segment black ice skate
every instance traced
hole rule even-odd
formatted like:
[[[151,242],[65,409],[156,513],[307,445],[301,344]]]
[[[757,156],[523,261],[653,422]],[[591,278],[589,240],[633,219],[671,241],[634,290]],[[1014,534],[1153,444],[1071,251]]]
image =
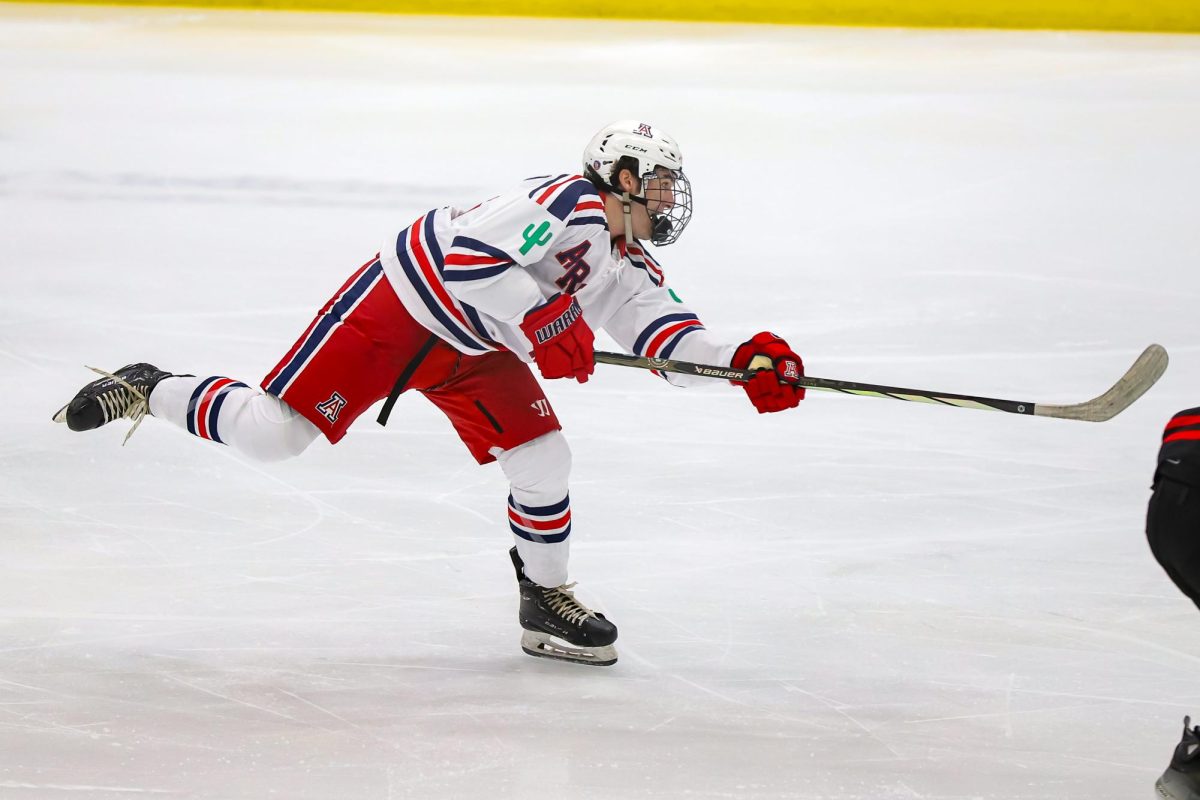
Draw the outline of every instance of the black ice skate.
[[[523,569],[523,563],[514,547],[509,551],[517,574],[520,592],[519,622],[524,630],[521,642],[524,653],[534,656],[599,666],[613,665],[618,660],[614,645],[618,629],[601,614],[590,610],[578,601],[570,590],[574,583],[552,588],[543,587],[526,578]]]
[[[1190,717],[1185,717],[1182,739],[1175,749],[1169,766],[1155,784],[1157,795],[1164,800],[1200,800],[1200,726],[1194,728],[1190,727]]]
[[[149,364],[140,363],[124,366],[113,374],[89,366],[93,371],[105,377],[88,384],[79,391],[73,399],[52,417],[55,422],[66,423],[72,431],[92,430],[120,418],[132,419],[134,423],[125,437],[126,442],[149,411],[148,397],[159,381],[172,375]]]

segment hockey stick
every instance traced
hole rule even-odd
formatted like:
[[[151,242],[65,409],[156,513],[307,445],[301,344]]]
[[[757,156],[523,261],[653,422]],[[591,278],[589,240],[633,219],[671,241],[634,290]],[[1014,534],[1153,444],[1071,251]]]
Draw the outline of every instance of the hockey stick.
[[[797,383],[806,388],[856,395],[879,397],[1029,415],[1097,422],[1106,421],[1124,410],[1148,390],[1166,371],[1169,355],[1161,345],[1151,344],[1136,360],[1114,386],[1100,396],[1084,402],[1070,405],[1050,405],[916,389],[911,389],[805,376]],[[660,359],[597,351],[594,359],[599,363],[745,382],[754,375],[750,370],[705,365],[669,359]]]

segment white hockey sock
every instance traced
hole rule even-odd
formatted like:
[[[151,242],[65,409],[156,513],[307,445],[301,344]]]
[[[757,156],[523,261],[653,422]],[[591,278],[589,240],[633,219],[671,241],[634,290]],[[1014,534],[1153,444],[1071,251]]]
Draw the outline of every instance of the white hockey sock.
[[[226,444],[248,457],[261,461],[278,461],[299,455],[320,433],[315,426],[277,398],[225,377],[172,377],[163,379],[154,388],[149,398],[150,414],[168,421],[199,437]]]
[[[571,520],[568,481],[571,464],[570,450],[561,432],[555,431],[500,454],[498,460],[510,483],[508,514],[511,531],[527,577],[541,586],[556,587],[567,582]]]

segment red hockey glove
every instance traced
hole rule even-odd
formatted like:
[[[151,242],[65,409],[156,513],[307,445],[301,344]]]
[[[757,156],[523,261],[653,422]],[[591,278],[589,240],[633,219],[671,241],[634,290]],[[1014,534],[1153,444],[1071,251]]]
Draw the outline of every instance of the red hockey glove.
[[[585,383],[594,370],[593,342],[594,334],[583,318],[581,308],[571,295],[559,294],[527,313],[519,326],[533,346],[531,353],[543,377],[548,379],[574,378],[581,383]]]
[[[805,396],[805,389],[794,384],[805,374],[802,360],[783,339],[769,332],[761,332],[739,346],[731,362],[733,368],[759,370],[749,381],[733,381],[737,385],[742,386],[759,413],[770,413],[796,407]]]

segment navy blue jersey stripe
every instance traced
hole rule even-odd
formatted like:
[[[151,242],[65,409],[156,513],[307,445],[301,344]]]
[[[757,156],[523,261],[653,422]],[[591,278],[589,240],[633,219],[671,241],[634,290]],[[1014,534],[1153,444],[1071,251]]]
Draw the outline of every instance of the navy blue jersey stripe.
[[[565,512],[569,506],[569,494],[561,501],[552,505],[539,507],[522,505],[516,502],[511,493],[508,497],[508,504],[515,510],[531,516],[552,516],[561,514]]]
[[[653,321],[642,333],[635,342],[633,349],[634,353],[641,355],[645,346],[657,331],[669,324],[676,321],[693,320],[698,320],[695,314],[689,313],[677,313],[661,317]]]
[[[278,396],[283,392],[284,388],[307,358],[327,337],[337,323],[337,319],[331,316],[323,316],[301,348],[288,364],[271,383],[267,388],[268,393]]]
[[[266,389],[268,393],[278,396],[283,392],[284,388],[307,358],[327,337],[337,323],[337,319],[331,316],[323,316],[301,348],[284,369],[277,376]]]
[[[516,260],[502,250],[494,246],[469,237],[461,236],[456,236],[452,243],[452,249],[459,248],[469,249],[513,264]]]
[[[655,286],[661,286],[662,282],[651,269],[644,264],[632,259],[629,259],[636,269],[643,270]]]
[[[194,391],[189,400],[186,419],[188,432],[194,435],[198,435],[197,421],[197,417],[196,413],[198,404],[204,393],[212,383],[213,383],[221,378],[214,376],[204,380]]]
[[[429,311],[445,328],[452,336],[466,347],[478,351],[488,350],[461,328],[445,312],[425,285],[418,270],[409,255],[406,244],[408,233],[408,228],[399,234],[396,251],[403,271]]]
[[[661,275],[661,271],[651,267],[650,264],[658,264],[644,249],[639,249],[635,251],[627,251],[627,258],[634,266],[645,271],[651,282],[657,286],[661,286],[663,282]]]
[[[315,327],[303,345],[266,389],[268,393],[278,396],[291,379],[309,357],[324,341],[350,308],[359,300],[369,287],[382,272],[381,263],[376,259],[339,299]]]
[[[510,528],[513,533],[529,541],[537,543],[558,543],[564,541],[569,535],[571,531],[571,526],[569,522],[567,527],[563,532],[552,534],[543,534],[533,533],[519,527],[514,523],[510,521]]]
[[[473,306],[459,301],[468,320],[474,328],[476,333],[485,341],[495,346],[495,343],[487,336],[486,329],[476,309]]]
[[[465,281],[478,280],[495,276],[501,274],[509,269],[510,264],[503,264],[488,267],[474,268],[458,268],[452,267],[450,270],[443,273],[443,280],[448,282],[451,281]]]
[[[681,339],[690,334],[699,330],[703,330],[703,326],[692,326],[683,329],[674,336],[660,351],[657,357],[662,358],[669,358]]]
[[[583,179],[575,181],[565,188],[553,201],[548,208],[549,212],[558,219],[563,220],[573,211],[576,204],[583,196],[588,195],[599,197],[597,190],[590,181]]]
[[[368,288],[382,273],[382,265],[377,259],[367,268],[355,283],[332,307],[329,314],[340,321],[361,298]]]
[[[441,271],[444,265],[444,258],[435,234],[434,223],[434,218],[437,211],[431,211],[427,214],[424,226],[425,240],[425,244],[432,257],[435,268]]]
[[[600,216],[591,216],[587,217],[577,217],[567,222],[567,226],[599,225],[603,227],[607,230],[608,228],[607,218]]]
[[[561,174],[546,181],[538,186],[529,193],[529,198],[534,199],[536,195],[551,185],[567,177],[567,174]]]

